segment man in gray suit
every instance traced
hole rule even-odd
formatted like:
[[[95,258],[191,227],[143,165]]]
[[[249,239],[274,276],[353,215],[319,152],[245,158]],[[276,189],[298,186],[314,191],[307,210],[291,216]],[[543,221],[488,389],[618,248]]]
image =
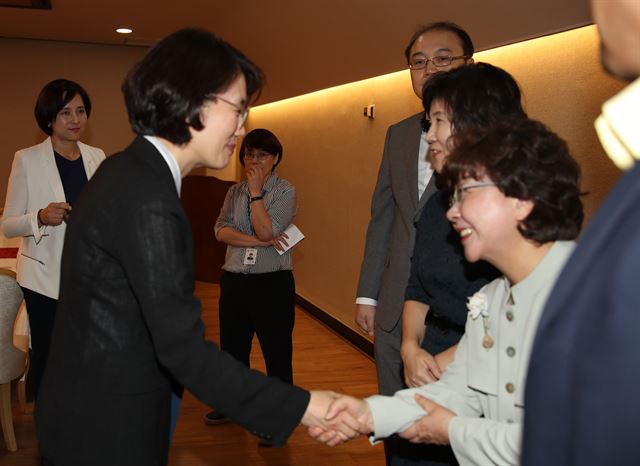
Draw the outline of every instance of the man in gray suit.
[[[403,388],[402,363],[400,352],[401,334],[401,316],[415,238],[415,224],[425,203],[435,190],[435,181],[432,176],[433,171],[427,159],[426,123],[423,111],[389,127],[376,186],[372,197],[371,218],[368,226],[364,258],[362,263],[356,301],[357,308],[356,321],[363,331],[374,337],[374,343],[379,389],[380,394],[390,395]],[[472,61],[474,49],[472,41],[466,32],[453,23],[440,22],[420,27],[412,37],[405,52],[414,91],[421,100],[423,84],[434,74],[456,68]]]

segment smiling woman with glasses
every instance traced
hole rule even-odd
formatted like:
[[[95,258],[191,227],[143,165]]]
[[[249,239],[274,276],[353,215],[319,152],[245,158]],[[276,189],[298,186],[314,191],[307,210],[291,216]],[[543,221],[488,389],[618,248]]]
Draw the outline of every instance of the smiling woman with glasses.
[[[461,244],[446,217],[446,211],[450,203],[448,191],[443,190],[441,175],[451,150],[455,136],[472,128],[485,128],[508,116],[524,115],[517,82],[504,70],[483,63],[459,67],[449,72],[434,75],[426,84],[423,95],[423,103],[430,125],[427,135],[429,161],[435,173],[438,190],[426,203],[416,227],[416,240],[412,256],[410,275],[406,289],[402,318],[402,335],[401,354],[406,386],[417,387],[437,381],[445,371],[455,352],[455,346],[462,336],[467,316],[466,298],[499,275],[497,270],[485,262],[472,264],[465,260]],[[451,451],[440,446],[423,446],[421,466],[444,463],[446,453],[448,464],[456,464]],[[465,189],[474,189],[469,186],[453,194],[456,199],[465,195]],[[433,64],[449,62],[455,57],[446,56],[440,62],[434,57]],[[424,59],[421,66],[425,67],[428,60]],[[415,55],[412,60],[421,59]]]
[[[219,318],[221,348],[249,367],[253,335],[257,335],[265,359],[267,374],[292,384],[292,334],[294,323],[295,284],[292,272],[291,250],[282,251],[287,244],[287,235],[283,232],[292,222],[297,209],[296,189],[274,172],[282,159],[283,148],[275,134],[265,129],[253,129],[243,140],[239,153],[239,160],[245,170],[247,180],[230,187],[215,226],[216,239],[227,244],[227,252],[220,284]],[[214,410],[205,415],[204,422],[211,425],[228,422],[224,412]]]
[[[483,182],[482,189],[468,190],[465,198],[450,208],[447,214],[470,262],[488,261],[504,274],[472,295],[467,305],[469,316],[453,360],[438,382],[397,392],[393,397],[373,396],[364,401],[348,398],[334,403],[333,413],[345,408],[360,414],[361,432],[373,432],[374,441],[396,433],[412,442],[451,445],[461,465],[517,465],[521,463],[522,424],[526,409],[524,392],[529,356],[543,308],[559,274],[573,250],[583,217],[583,208],[580,196],[580,171],[565,142],[540,123],[524,118],[504,120],[489,128],[461,133],[456,139],[456,147],[449,156],[443,173],[447,186],[461,187]]]

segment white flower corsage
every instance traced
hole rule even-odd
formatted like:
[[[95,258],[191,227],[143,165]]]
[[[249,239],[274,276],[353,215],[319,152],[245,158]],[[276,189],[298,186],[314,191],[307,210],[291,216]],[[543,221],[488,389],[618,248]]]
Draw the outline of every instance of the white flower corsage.
[[[482,292],[478,290],[473,296],[469,297],[467,303],[467,307],[469,311],[469,315],[473,320],[477,319],[481,315],[484,317],[488,317],[488,301],[486,295]]]
[[[486,296],[483,292],[479,291],[472,296],[468,298],[467,307],[469,311],[469,316],[474,320],[481,316],[483,322],[484,336],[482,340],[482,346],[488,350],[493,347],[494,343],[493,339],[490,334],[489,322],[488,315],[489,317],[488,308],[488,301]]]

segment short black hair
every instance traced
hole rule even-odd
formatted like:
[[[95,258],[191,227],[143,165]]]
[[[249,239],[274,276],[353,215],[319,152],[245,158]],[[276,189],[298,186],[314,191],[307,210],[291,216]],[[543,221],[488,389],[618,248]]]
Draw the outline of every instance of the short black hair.
[[[448,158],[443,171],[448,187],[452,191],[460,180],[466,178],[480,179],[485,175],[508,197],[532,201],[534,206],[527,218],[517,227],[523,237],[539,244],[559,240],[572,240],[578,237],[584,217],[580,189],[580,167],[570,154],[566,142],[538,121],[520,118],[504,120],[485,131],[474,130],[466,132],[457,140],[457,145]]]
[[[440,22],[436,22],[426,25],[422,25],[418,27],[412,36],[405,50],[405,57],[408,65],[410,61],[411,48],[419,37],[425,33],[434,30],[443,30],[451,32],[458,36],[465,57],[470,58],[473,56],[475,50],[472,40],[467,32],[459,26],[452,22],[442,21]]]
[[[238,76],[243,75],[246,81],[248,104],[258,97],[264,80],[263,72],[239,51],[228,43],[203,29],[187,28],[173,33],[156,44],[128,74],[122,86],[130,122],[133,130],[136,134],[162,137],[177,145],[185,145],[191,138],[189,127],[199,131],[204,128],[200,116],[202,106],[212,95],[226,90]]]
[[[87,117],[91,115],[91,101],[87,93],[84,88],[75,82],[60,78],[52,81],[46,84],[40,92],[35,105],[34,114],[39,127],[48,135],[52,135],[52,122],[56,119],[57,115],[76,95],[80,95],[84,105]]]
[[[241,165],[244,166],[244,158],[246,149],[255,149],[263,151],[275,156],[277,159],[272,170],[281,162],[283,150],[282,145],[274,133],[266,129],[259,128],[251,131],[244,138],[239,151],[239,157]]]
[[[522,96],[518,85],[514,78],[505,70],[486,63],[479,62],[474,64],[465,65],[445,73],[438,73],[425,83],[422,96],[423,104],[427,117],[433,101],[441,100],[448,112],[453,134],[473,128],[483,128],[488,127],[500,120],[511,117],[527,117],[522,105]]]

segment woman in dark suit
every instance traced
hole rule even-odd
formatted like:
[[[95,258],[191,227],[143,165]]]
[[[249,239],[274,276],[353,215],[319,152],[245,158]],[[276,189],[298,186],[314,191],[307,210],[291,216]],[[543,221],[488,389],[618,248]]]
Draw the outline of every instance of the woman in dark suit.
[[[303,390],[251,370],[204,339],[200,302],[194,296],[194,249],[190,226],[179,198],[181,177],[197,167],[223,168],[233,153],[237,138],[243,135],[248,103],[261,87],[261,71],[235,48],[204,30],[183,29],[160,41],[128,75],[123,86],[129,118],[137,137],[126,150],[109,158],[87,186],[74,209],[64,246],[60,299],[49,361],[36,411],[36,428],[45,465],[165,465],[168,459],[169,425],[172,387],[179,385],[266,441],[281,446],[299,423],[322,425],[332,394]],[[356,434],[344,423],[340,424],[343,437]]]
[[[31,329],[31,364],[36,398],[48,356],[58,297],[62,248],[66,230],[66,220],[80,192],[105,157],[101,149],[81,143],[80,139],[85,131],[92,107],[88,94],[78,83],[64,79],[57,79],[44,86],[39,95],[35,107],[35,117],[39,127],[49,137],[39,144],[16,152],[9,180],[2,224],[2,230],[6,237],[21,237],[20,249],[17,258],[17,279],[23,291]]]

